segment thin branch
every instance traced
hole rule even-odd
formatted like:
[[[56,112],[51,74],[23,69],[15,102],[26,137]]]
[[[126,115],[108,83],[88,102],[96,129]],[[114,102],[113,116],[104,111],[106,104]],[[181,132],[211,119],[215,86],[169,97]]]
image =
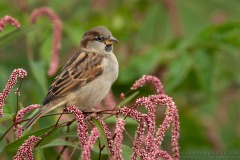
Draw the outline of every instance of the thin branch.
[[[77,148],[77,146],[76,146],[69,157],[68,160],[72,160],[71,159]]]
[[[19,95],[20,94],[16,93],[17,99],[16,109],[15,116],[15,118],[19,109]],[[17,87],[17,92],[20,92],[20,89],[22,85],[23,79],[23,77],[20,82],[20,84],[18,88]]]
[[[61,156],[67,148],[66,144],[64,147],[63,145],[63,147],[59,154],[57,158],[57,160],[60,160]],[[70,129],[70,125],[68,125],[67,128],[67,133],[69,133]],[[66,137],[65,140],[68,141],[68,137]],[[59,119],[60,119],[60,118],[59,117]]]
[[[1,141],[12,128],[14,125],[12,124],[5,132],[1,137],[0,140]]]

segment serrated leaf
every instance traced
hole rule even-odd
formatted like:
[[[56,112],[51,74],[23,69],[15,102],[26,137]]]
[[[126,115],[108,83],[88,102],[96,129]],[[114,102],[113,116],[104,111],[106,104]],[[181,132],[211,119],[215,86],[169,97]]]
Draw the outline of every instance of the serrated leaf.
[[[135,97],[139,94],[139,91],[136,91],[136,92],[129,96],[123,100],[118,104],[117,105],[118,108],[120,105],[120,107],[123,106],[129,102]]]
[[[98,120],[94,118],[93,117],[93,121],[98,130],[100,134],[100,140],[102,145],[102,141],[105,146],[104,149],[105,149],[109,157],[110,157],[110,151],[108,147],[108,141],[106,135],[102,126]]]

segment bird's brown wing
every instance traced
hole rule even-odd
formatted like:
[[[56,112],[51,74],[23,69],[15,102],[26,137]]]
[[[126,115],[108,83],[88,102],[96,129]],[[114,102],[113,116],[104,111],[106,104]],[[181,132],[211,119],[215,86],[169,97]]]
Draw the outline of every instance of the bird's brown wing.
[[[50,87],[46,96],[43,102],[43,105],[45,105],[53,100],[67,95],[71,93],[75,90],[79,88],[92,81],[103,73],[103,67],[101,66],[103,58],[103,56],[99,54],[83,51],[77,51],[71,58],[63,68]]]

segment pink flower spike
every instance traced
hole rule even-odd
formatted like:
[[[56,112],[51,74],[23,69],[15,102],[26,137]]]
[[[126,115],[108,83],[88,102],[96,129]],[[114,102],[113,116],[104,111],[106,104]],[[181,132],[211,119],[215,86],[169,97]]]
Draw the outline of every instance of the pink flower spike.
[[[40,107],[40,105],[38,104],[33,104],[25,108],[23,108],[20,110],[18,112],[16,116],[16,120],[14,121],[19,122],[21,120],[24,115],[35,109]]]
[[[53,76],[57,71],[59,64],[59,54],[61,47],[61,38],[62,24],[60,20],[57,20],[53,22],[54,24],[53,33],[54,31],[54,38],[52,44],[52,55],[50,67],[48,71],[48,75],[51,76]]]
[[[93,143],[94,144],[96,140],[100,135],[97,129],[98,128],[93,128],[93,131],[92,129],[91,134],[88,140],[88,141],[82,150],[82,160],[88,160],[92,159],[90,157],[90,151],[93,147]]]
[[[159,157],[161,157],[166,160],[172,160],[172,157],[165,151],[159,150],[155,153],[154,158],[155,159]]]
[[[121,154],[122,150],[121,150],[123,138],[123,134],[125,122],[126,121],[122,119],[118,119],[117,121],[116,128],[115,132],[116,136],[114,140],[114,146],[113,151],[114,149],[114,154],[113,159],[116,160],[121,160],[123,159]]]
[[[173,148],[172,150],[174,154],[174,158],[177,159],[181,158],[180,157],[179,150],[179,147],[180,149],[178,141],[180,136],[179,134],[180,130],[180,126],[179,119],[178,110],[176,109],[173,120],[172,127],[172,141],[171,146],[172,144]]]
[[[163,88],[163,86],[161,82],[157,77],[148,75],[144,75],[144,76],[136,81],[131,88],[131,90],[135,90],[140,87],[141,87],[146,83],[148,82],[149,83],[153,84],[155,87],[157,94],[159,94],[164,93]]]
[[[16,116],[15,123],[19,122],[22,118],[24,115],[37,108],[41,106],[38,104],[34,104],[32,105],[31,105],[18,111],[17,115]],[[22,136],[22,126],[18,124],[16,125],[18,126],[14,126],[14,130],[17,136],[17,140],[18,139]]]
[[[9,94],[14,85],[17,83],[17,79],[18,77],[23,78],[25,78],[27,76],[27,72],[23,69],[19,68],[20,69],[15,69],[12,73],[9,80],[8,81],[5,87],[5,88],[1,94],[0,92],[0,117],[3,117],[4,115],[3,108],[5,101],[5,100]]]
[[[80,112],[79,108],[73,105],[72,106],[68,106],[67,109],[69,112],[74,114],[77,121],[77,130],[78,134],[79,142],[82,148],[84,148],[85,144],[86,146],[86,142],[88,135],[86,122],[85,124],[84,119],[85,118],[81,111]]]
[[[137,160],[138,156],[142,154],[140,153],[144,153],[141,150],[143,139],[144,134],[145,130],[145,128],[146,124],[144,123],[140,123],[135,133],[135,138],[133,144],[133,152],[131,158],[132,156],[132,160]]]
[[[97,128],[96,127],[92,129],[91,134],[88,141],[88,145],[91,149],[92,148],[94,143],[95,143],[96,140],[100,135]]]
[[[42,138],[39,137],[31,136],[22,144],[21,148],[20,146],[19,148],[16,155],[12,158],[15,160],[23,160],[27,159],[29,160],[33,160],[33,153],[32,153],[34,148],[34,144],[39,140]]]
[[[111,133],[108,128],[106,124],[103,120],[102,117],[96,117],[96,118],[99,122],[103,128],[104,130],[105,135],[106,133],[106,137],[108,142],[108,146],[111,154],[114,155],[113,146],[113,142]]]
[[[156,124],[155,120],[156,118],[155,113],[156,109],[154,108],[156,108],[156,104],[152,103],[149,99],[148,97],[143,97],[136,100],[136,105],[142,106],[142,105],[146,107],[148,110],[148,130],[146,140],[145,139],[146,149],[149,151],[147,152],[155,150],[157,147],[158,146],[154,145],[154,136],[156,128],[155,126]]]
[[[17,27],[15,28],[20,28],[20,23],[18,22],[19,21],[10,16],[7,15],[5,16],[4,17],[0,19],[0,33],[2,31],[7,24],[8,23],[12,24],[10,25]]]
[[[36,22],[40,16],[44,15],[48,17],[51,20],[53,24],[53,34],[52,51],[51,62],[50,67],[48,71],[48,75],[51,76],[53,76],[57,71],[59,64],[59,52],[61,48],[62,29],[62,23],[60,19],[57,15],[51,8],[47,7],[41,7],[34,10],[33,11],[31,15],[30,20],[32,23],[36,23]]]
[[[166,115],[166,116],[163,122],[159,127],[156,133],[156,143],[157,145],[161,145],[164,136],[167,129],[170,127],[170,126],[172,122],[172,142],[174,157],[175,159],[179,159],[180,155],[179,154],[179,143],[178,145],[179,133],[180,129],[179,118],[177,107],[176,107],[174,102],[171,97],[168,97],[168,96],[164,94],[159,94],[161,95],[155,95],[149,96],[149,99],[154,103],[162,105],[167,106]]]
[[[137,122],[141,123],[145,122],[143,123],[147,122],[148,118],[148,115],[147,114],[143,114],[138,111],[134,109],[123,107],[122,109],[121,107],[118,111],[118,114],[124,115],[132,118],[136,120]]]
[[[18,139],[22,137],[22,126],[18,124],[16,125],[18,126],[14,126],[14,130],[17,138]]]

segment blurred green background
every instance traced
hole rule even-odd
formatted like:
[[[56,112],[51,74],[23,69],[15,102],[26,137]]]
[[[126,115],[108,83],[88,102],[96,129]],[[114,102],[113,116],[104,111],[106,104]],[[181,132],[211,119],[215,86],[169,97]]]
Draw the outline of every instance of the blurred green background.
[[[12,71],[16,68],[24,68],[28,73],[21,90],[20,104],[24,107],[36,103],[41,103],[54,77],[48,77],[47,72],[50,62],[52,38],[52,26],[47,17],[41,17],[36,25],[31,25],[29,21],[30,14],[33,9],[43,6],[51,7],[58,15],[63,22],[62,43],[62,48],[60,52],[60,69],[73,54],[73,50],[79,46],[80,39],[84,32],[90,28],[100,25],[108,27],[119,41],[114,50],[120,64],[120,75],[113,87],[113,92],[118,102],[120,92],[127,92],[135,80],[146,74],[154,75],[160,78],[167,94],[173,98],[179,110],[181,130],[180,135],[180,149],[183,159],[199,159],[185,157],[189,151],[195,152],[212,151],[216,154],[221,154],[221,151],[228,151],[227,155],[240,154],[240,71],[240,0],[153,0],[115,0],[111,1],[103,0],[73,0],[69,1],[53,0],[0,0],[0,17],[10,15],[19,20],[22,29],[16,31],[14,27],[7,25],[0,35],[0,91],[1,93]],[[5,112],[14,113],[16,105],[16,95],[12,93],[7,99],[6,104],[11,107]],[[170,139],[171,135],[169,131],[164,140],[163,148],[171,153]],[[6,130],[12,121],[0,121],[4,125],[0,126],[0,135]],[[139,96],[153,93],[152,87],[144,87]],[[57,152],[51,147],[45,154],[56,158]],[[158,125],[164,118],[163,109],[157,113],[159,118]],[[134,136],[134,130],[129,130],[130,134]],[[1,156],[8,159],[6,153]]]

